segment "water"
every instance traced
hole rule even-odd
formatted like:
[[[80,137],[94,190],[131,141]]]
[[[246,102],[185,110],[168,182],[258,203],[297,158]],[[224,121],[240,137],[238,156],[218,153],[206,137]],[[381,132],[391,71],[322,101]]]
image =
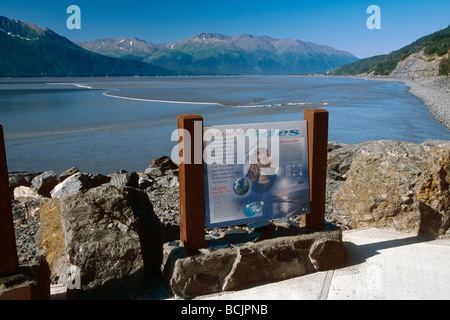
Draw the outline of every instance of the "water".
[[[203,115],[205,125],[299,120],[303,119],[303,109],[308,108],[326,108],[329,112],[329,140],[345,143],[356,143],[370,140],[391,139],[420,143],[427,139],[450,140],[450,132],[430,115],[422,101],[408,92],[408,87],[401,83],[334,77],[261,76],[257,77],[171,77],[52,79],[0,79],[0,123],[4,128],[9,171],[35,171],[54,170],[57,174],[73,166],[87,172],[108,174],[122,168],[131,171],[144,171],[154,158],[170,154],[177,141],[171,141],[171,133],[176,127],[178,114],[197,113]]]

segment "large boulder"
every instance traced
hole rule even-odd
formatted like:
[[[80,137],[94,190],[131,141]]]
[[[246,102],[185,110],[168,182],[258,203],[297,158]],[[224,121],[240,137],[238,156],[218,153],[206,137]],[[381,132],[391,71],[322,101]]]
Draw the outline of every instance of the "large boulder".
[[[78,273],[80,289],[69,292],[76,297],[91,298],[134,298],[145,293],[145,285],[148,280],[159,275],[162,258],[162,250],[163,236],[162,227],[145,192],[131,187],[117,187],[108,184],[56,199],[47,199],[41,203],[41,225],[38,241],[39,250],[46,258],[49,264],[53,279],[68,285],[69,290],[73,283],[75,269]]]
[[[245,242],[222,246],[213,246],[195,251],[186,249],[180,245],[179,241],[172,241],[164,244],[163,270],[170,284],[171,289],[175,296],[187,298],[225,291],[239,290],[264,283],[283,280],[321,270],[333,269],[344,264],[346,260],[346,252],[342,239],[342,231],[338,228],[330,227],[311,233],[265,239],[258,242]]]
[[[450,142],[419,144],[387,140],[369,143],[359,148],[352,157],[348,172],[344,175],[345,181],[340,188],[334,195],[334,216],[340,223],[351,228],[374,227],[387,228],[424,235],[443,238],[450,237]]]

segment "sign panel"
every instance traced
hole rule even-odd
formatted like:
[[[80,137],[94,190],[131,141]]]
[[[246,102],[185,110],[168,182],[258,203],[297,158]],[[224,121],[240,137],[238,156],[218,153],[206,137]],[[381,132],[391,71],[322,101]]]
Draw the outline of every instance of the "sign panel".
[[[302,214],[308,214],[310,210],[310,203],[307,134],[307,121],[290,121],[285,122],[261,123],[217,126],[204,128],[204,145],[206,213],[206,224],[208,229]]]

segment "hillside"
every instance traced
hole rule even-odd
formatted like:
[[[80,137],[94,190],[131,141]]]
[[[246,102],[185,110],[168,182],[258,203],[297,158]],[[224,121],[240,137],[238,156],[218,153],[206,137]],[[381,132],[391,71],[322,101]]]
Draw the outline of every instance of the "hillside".
[[[137,61],[126,59],[119,59],[105,56],[88,51],[76,45],[66,38],[59,35],[49,29],[30,24],[0,16],[0,77],[38,77],[45,76],[49,77],[120,76],[149,75],[167,75],[171,73],[166,69]]]
[[[134,38],[106,39],[89,42],[77,43],[82,47],[95,52],[118,57],[132,57],[155,65],[173,70],[178,74],[297,74],[324,73],[339,66],[359,60],[348,52],[340,51],[330,47],[302,41],[295,39],[276,39],[266,36],[255,36],[244,34],[237,36],[231,36],[215,33],[201,33],[175,43],[166,45],[151,44]]]
[[[386,75],[401,75],[405,76],[414,75],[448,75],[450,72],[450,60],[449,56],[450,48],[450,25],[449,27],[429,35],[425,36],[410,44],[398,50],[388,54],[371,57],[349,64],[343,66],[331,71],[329,74],[334,75],[359,75],[363,74]]]

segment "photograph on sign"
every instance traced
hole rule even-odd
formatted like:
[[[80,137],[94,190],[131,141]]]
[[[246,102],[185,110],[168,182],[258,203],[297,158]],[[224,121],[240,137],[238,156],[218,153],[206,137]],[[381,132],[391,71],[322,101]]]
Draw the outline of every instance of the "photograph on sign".
[[[251,222],[310,213],[308,154],[307,143],[307,128],[306,121],[289,121],[283,122],[225,125],[204,128],[204,153],[206,212],[206,224],[208,229],[219,227],[243,224]]]

